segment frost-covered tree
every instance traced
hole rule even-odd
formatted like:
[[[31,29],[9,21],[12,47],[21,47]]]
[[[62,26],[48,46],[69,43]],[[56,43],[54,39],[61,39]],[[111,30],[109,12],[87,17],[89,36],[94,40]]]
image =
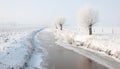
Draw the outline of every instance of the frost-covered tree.
[[[91,7],[83,7],[80,12],[80,23],[83,23],[81,24],[84,28],[85,26],[85,29],[87,29],[89,33],[89,35],[92,35],[92,28],[94,25],[94,23],[95,25],[98,20],[98,12],[94,9]]]
[[[55,20],[55,27],[56,29],[63,30],[63,25],[65,20],[63,19],[65,18],[59,17]]]

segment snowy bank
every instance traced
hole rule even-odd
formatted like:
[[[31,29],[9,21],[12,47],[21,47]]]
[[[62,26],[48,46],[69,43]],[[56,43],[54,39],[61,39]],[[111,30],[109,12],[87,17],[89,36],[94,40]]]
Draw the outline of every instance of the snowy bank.
[[[26,37],[22,38],[18,40],[11,42],[0,45],[0,60],[1,58],[0,63],[0,68],[4,69],[11,68],[17,69],[22,68],[23,68],[25,63],[26,63],[29,58],[30,52],[31,54],[32,46],[31,41],[31,37]]]
[[[78,47],[74,45],[64,43],[60,41],[57,41],[56,44],[58,44],[58,45],[67,49],[75,52],[88,58],[106,67],[110,69],[119,69],[120,67],[120,61],[112,57],[107,55],[104,53],[93,50],[82,46],[78,46]]]
[[[81,41],[82,37],[80,37],[80,34],[78,38],[76,38],[75,43],[76,41],[80,43],[76,45],[79,46],[81,46],[81,43],[82,45],[83,46],[91,49],[94,50],[105,53],[106,54],[110,56],[120,60],[120,46],[119,48],[120,42],[120,36],[118,35],[98,35],[86,36],[85,40],[83,42],[82,39]],[[82,43],[80,42],[82,41]]]
[[[34,50],[35,46],[34,47],[35,43],[34,45],[34,40],[33,40],[38,32],[39,32],[43,29],[39,29],[41,30],[34,31],[31,33],[30,33],[27,35],[21,38],[16,40],[17,41],[13,41],[1,44],[0,47],[0,69],[23,69],[27,66],[29,65],[27,64]],[[38,58],[41,59],[43,58]]]
[[[56,43],[57,44],[60,46],[61,46],[70,50],[74,51],[87,57],[107,67],[111,69],[119,69],[120,67],[120,46],[119,48],[120,42],[119,43],[120,39],[120,38],[116,36],[112,37],[114,36],[103,35],[105,36],[101,35],[103,36],[99,35],[91,35],[93,36],[85,35],[81,35],[77,33],[69,31],[68,30],[69,33],[68,33],[64,32],[64,30],[60,32],[58,30],[56,34],[55,35],[54,33],[55,37],[60,37],[55,40],[57,40]],[[72,43],[69,43],[69,41],[66,42],[66,41],[69,37],[70,36],[72,35],[70,34],[68,34],[71,33],[75,35],[71,37],[70,41],[72,41]],[[61,35],[62,33],[62,37]],[[114,62],[114,66],[113,64]],[[63,37],[64,36],[66,37]]]

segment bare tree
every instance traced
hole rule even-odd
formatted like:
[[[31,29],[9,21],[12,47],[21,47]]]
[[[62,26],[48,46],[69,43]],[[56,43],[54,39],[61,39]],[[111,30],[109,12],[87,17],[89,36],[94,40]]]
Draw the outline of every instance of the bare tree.
[[[94,23],[95,25],[98,19],[98,12],[92,8],[90,7],[83,7],[85,8],[81,9],[80,14],[80,20],[82,24],[83,22],[85,28],[86,27],[89,31],[89,35],[92,35],[92,28],[94,25]]]
[[[65,20],[63,19],[65,18],[59,17],[58,17],[55,22],[55,27],[56,29],[63,30],[63,25]]]

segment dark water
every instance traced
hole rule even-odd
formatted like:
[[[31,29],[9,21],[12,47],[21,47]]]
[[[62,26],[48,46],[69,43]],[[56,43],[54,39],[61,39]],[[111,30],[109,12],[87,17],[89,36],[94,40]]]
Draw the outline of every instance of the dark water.
[[[41,46],[43,46],[46,50],[48,52],[47,59],[45,59],[45,63],[44,67],[45,65],[47,69],[109,69],[105,67],[87,58],[72,51],[66,49],[62,47],[58,46],[54,43],[55,41],[52,34],[48,33],[40,33],[40,39],[42,42],[41,41]]]

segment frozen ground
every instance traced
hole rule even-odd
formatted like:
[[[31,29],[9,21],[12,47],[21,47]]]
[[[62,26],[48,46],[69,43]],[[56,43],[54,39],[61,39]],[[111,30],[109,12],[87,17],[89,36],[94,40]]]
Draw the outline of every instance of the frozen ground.
[[[27,34],[27,32],[11,32],[7,31],[9,32],[0,32],[0,44],[12,41],[14,40],[14,41],[21,38],[22,37],[26,36]]]
[[[42,31],[44,29],[39,29],[41,30],[36,30],[32,32],[28,32],[24,33],[24,32],[19,35],[19,34],[14,35],[10,35],[13,37],[17,37],[15,39],[7,37],[10,41],[5,42],[0,44],[0,69],[81,69],[79,68],[86,69],[90,69],[91,66],[93,67],[91,69],[108,69],[104,67],[93,61],[92,62],[88,60],[87,59],[87,58],[72,51],[71,51],[59,46],[57,46],[55,42],[56,42],[52,33],[49,29]],[[87,66],[86,64],[87,62]]]
[[[28,32],[26,36],[23,32],[22,37],[20,34],[19,37],[13,36],[17,38],[18,39],[8,38],[12,40],[10,41],[5,43],[1,43],[0,46],[0,68],[3,69],[24,69],[28,67],[29,66],[30,68],[29,61],[30,63],[31,59],[34,59],[31,61],[35,61],[36,59],[35,60],[33,56],[32,58],[32,54],[33,54],[35,49],[44,50],[42,49],[36,48],[37,42],[38,41],[34,39],[38,36],[36,35],[42,30],[37,30],[35,31],[31,32],[33,33]],[[36,55],[39,56],[39,62],[37,59],[37,63],[38,61],[40,65],[41,61],[42,63],[42,58],[43,54],[42,52],[38,52],[40,53]],[[39,68],[43,66],[41,66],[39,65]]]

